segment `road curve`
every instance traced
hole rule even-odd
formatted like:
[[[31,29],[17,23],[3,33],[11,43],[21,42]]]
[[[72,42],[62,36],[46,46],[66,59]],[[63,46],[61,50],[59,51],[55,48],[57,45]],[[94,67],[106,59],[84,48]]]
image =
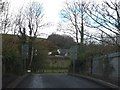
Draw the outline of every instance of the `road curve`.
[[[20,83],[18,85],[16,88],[95,88],[93,89],[97,88],[95,89],[98,90],[98,88],[102,88],[100,89],[104,90],[102,89],[106,90],[110,90],[104,87],[103,86],[91,81],[81,78],[73,77],[74,76],[69,76],[65,74],[31,74],[30,76],[26,78]]]

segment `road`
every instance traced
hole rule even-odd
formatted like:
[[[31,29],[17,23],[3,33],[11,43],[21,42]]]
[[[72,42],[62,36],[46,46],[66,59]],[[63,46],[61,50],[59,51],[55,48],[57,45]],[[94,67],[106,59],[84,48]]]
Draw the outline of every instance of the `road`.
[[[90,81],[86,79],[76,77],[65,75],[67,74],[31,74],[31,75],[23,80],[16,88],[96,88],[98,90],[97,88],[102,88],[102,90],[105,89],[103,90],[107,90],[107,89],[100,85],[94,82]]]

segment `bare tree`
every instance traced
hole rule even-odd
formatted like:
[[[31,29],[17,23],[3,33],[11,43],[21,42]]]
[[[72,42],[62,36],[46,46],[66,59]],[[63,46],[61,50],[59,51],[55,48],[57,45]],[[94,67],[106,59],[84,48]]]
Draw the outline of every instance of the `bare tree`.
[[[0,31],[2,34],[2,23],[3,17],[2,19],[3,15],[4,7],[4,4],[1,0],[0,2]]]
[[[32,62],[33,52],[33,43],[35,39],[38,35],[38,33],[40,29],[40,28],[44,27],[48,25],[48,23],[44,23],[43,21],[44,17],[43,9],[42,5],[37,2],[33,2],[30,4],[29,5],[26,9],[25,12],[26,22],[27,26],[25,27],[28,27],[29,31],[29,36],[28,34],[29,38],[29,61],[30,59],[29,63],[28,68],[30,68]]]
[[[41,30],[39,29],[48,25],[48,23],[45,23],[43,22],[44,18],[44,14],[42,4],[40,4],[37,2],[32,2],[32,4],[31,4],[27,7],[25,11],[26,13],[25,14],[27,23],[28,23],[29,32],[29,36],[33,37],[37,37],[38,33],[39,30]]]
[[[65,21],[68,22],[68,21],[72,24],[70,25],[74,25],[73,26],[75,30],[76,31],[74,31],[76,35],[76,40],[78,44],[79,38],[80,36],[80,43],[83,43],[84,41],[84,21],[86,16],[84,10],[85,8],[86,10],[87,4],[88,3],[86,3],[82,1],[83,2],[74,2],[72,3],[66,2],[66,6],[64,8],[61,12],[62,17],[66,19]]]
[[[85,11],[85,12],[88,16],[89,19],[86,21],[86,25],[91,28],[95,28],[99,31],[100,31],[106,35],[112,40],[113,44],[118,45],[119,47],[119,45],[116,40],[115,36],[120,35],[120,18],[119,20],[120,16],[118,12],[118,9],[120,9],[120,6],[119,6],[117,1],[115,0],[114,1],[110,0],[108,3],[108,1],[104,1],[104,2],[100,4],[96,4],[95,2],[90,3],[86,10]]]
[[[49,25],[50,24],[46,23],[43,22],[44,18],[43,8],[41,4],[37,2],[33,2],[31,3],[26,7],[22,7],[16,16],[15,20],[14,21],[14,34],[18,33],[17,34],[22,44],[28,44],[29,50],[28,55],[27,68],[30,68],[32,62],[33,56],[33,43],[35,39],[36,39],[39,34],[39,31],[40,29]]]
[[[26,31],[27,33],[26,25],[25,27],[26,24],[25,23],[26,21],[22,11],[23,9],[22,7],[15,16],[14,20],[13,21],[13,25],[12,23],[13,27],[12,25],[13,33],[15,35],[17,35],[21,43],[25,43],[26,41],[26,39],[25,39],[27,35]]]
[[[11,31],[11,24],[12,18],[12,14],[10,14],[9,7],[10,3],[8,1],[4,1],[3,3],[2,1],[2,7],[3,11],[2,9],[3,13],[2,11],[2,17],[1,15],[2,19],[2,33],[6,34]]]

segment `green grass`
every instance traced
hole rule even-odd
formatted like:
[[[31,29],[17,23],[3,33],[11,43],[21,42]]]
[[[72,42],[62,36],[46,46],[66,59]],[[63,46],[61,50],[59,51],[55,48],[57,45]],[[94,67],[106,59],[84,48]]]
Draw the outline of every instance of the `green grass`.
[[[55,68],[59,67],[64,68],[68,68],[70,64],[70,60],[48,60],[47,64],[48,62],[48,67],[57,67]]]
[[[50,69],[46,69],[48,70],[44,70],[44,73],[67,73],[68,71],[68,69],[62,69],[64,70],[60,69],[52,69],[54,70]]]
[[[51,58],[53,59],[48,59],[43,67],[40,67],[42,68],[37,71],[32,72],[34,73],[68,73],[69,68],[71,61],[68,59],[62,59],[56,58],[58,59]]]
[[[47,62],[46,67],[45,67],[37,72],[38,73],[67,73],[69,68],[70,64],[71,61],[67,59],[68,60],[64,59],[66,60],[57,60],[53,59],[51,60],[47,60]]]
[[[37,72],[33,72],[36,73],[68,73],[68,69],[45,69],[44,70],[40,70]]]

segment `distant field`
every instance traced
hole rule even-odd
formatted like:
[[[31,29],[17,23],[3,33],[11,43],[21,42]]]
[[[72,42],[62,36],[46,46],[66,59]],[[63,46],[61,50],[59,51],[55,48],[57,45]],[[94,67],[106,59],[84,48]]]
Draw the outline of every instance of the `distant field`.
[[[49,58],[47,61],[47,65],[46,66],[42,72],[45,73],[67,73],[70,65],[70,59],[68,58]]]
[[[45,72],[43,73],[67,73],[68,71],[68,69],[48,69],[43,71]]]

